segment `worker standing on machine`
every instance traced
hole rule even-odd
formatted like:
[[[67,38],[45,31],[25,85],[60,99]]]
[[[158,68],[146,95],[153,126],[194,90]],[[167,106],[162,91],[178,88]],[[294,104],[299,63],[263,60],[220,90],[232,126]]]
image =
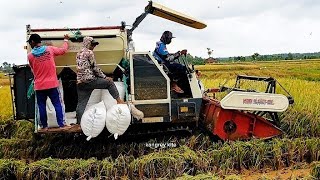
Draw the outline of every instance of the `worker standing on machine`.
[[[173,54],[169,53],[166,47],[167,44],[170,44],[173,37],[171,32],[169,31],[165,31],[162,35],[160,41],[157,42],[156,45],[153,55],[157,60],[160,64],[164,64],[169,70],[171,73],[176,74],[185,74],[187,69],[184,65],[175,62],[173,61],[177,59],[182,55],[186,55],[187,51],[188,50],[185,50],[179,51]],[[170,77],[172,90],[176,92],[177,93],[184,93],[184,91],[178,86],[175,78],[178,78],[174,76]]]
[[[63,117],[64,111],[63,113],[62,103],[60,93],[58,89],[59,84],[56,73],[55,56],[63,55],[67,52],[68,48],[68,42],[69,36],[67,35],[64,36],[64,42],[62,47],[60,48],[52,46],[43,46],[41,43],[42,38],[37,34],[32,34],[29,38],[28,42],[32,49],[32,51],[28,54],[28,58],[29,64],[34,76],[34,87],[37,100],[42,128],[40,131],[48,131],[46,104],[47,98],[49,97],[55,109],[56,113],[57,122],[61,131],[72,127],[71,126],[67,126]]]

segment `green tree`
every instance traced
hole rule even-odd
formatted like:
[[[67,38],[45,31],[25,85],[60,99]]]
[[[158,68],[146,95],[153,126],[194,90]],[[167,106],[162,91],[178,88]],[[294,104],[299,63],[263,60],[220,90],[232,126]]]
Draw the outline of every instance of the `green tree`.
[[[207,48],[207,52],[209,57],[210,58],[213,52],[214,51],[210,49],[212,48]]]
[[[260,55],[258,53],[254,53],[251,57],[253,58],[251,59],[255,61],[256,60],[257,60]]]
[[[288,53],[288,60],[293,60],[294,58],[292,53]]]
[[[7,62],[3,62],[1,70],[2,71],[6,73],[10,73],[13,72],[12,67],[12,65],[11,64]]]

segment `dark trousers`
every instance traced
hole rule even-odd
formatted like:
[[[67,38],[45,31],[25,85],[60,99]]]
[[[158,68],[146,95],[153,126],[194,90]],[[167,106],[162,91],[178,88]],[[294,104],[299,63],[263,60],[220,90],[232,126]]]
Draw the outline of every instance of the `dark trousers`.
[[[101,78],[97,78],[97,79],[87,83],[81,83],[77,85],[78,98],[78,102],[76,111],[77,115],[77,123],[80,124],[81,120],[83,114],[89,99],[93,90],[96,89],[108,89],[110,94],[111,94],[114,99],[118,99],[119,97],[119,93],[113,81]]]
[[[187,70],[185,66],[181,64],[175,62],[171,63],[167,61],[165,61],[164,64],[169,70],[170,72],[170,74],[168,74],[169,78],[170,78],[171,82],[175,82],[179,84],[179,86],[183,85],[185,80],[186,69]],[[181,87],[179,87],[183,89],[184,91],[185,89],[186,88]]]
[[[184,65],[180,64],[175,62],[171,63],[169,61],[165,61],[164,63],[167,68],[168,68],[171,73],[179,75],[181,74],[185,74],[187,69],[186,68]]]
[[[55,109],[56,115],[57,120],[59,127],[63,127],[65,123],[64,124],[63,113],[64,113],[62,108],[61,101],[62,103],[60,93],[58,90],[58,88],[51,88],[53,89],[41,90],[36,90],[36,94],[38,107],[39,108],[40,120],[43,127],[44,128],[48,127],[47,119],[47,115],[46,106],[47,97],[49,97]]]

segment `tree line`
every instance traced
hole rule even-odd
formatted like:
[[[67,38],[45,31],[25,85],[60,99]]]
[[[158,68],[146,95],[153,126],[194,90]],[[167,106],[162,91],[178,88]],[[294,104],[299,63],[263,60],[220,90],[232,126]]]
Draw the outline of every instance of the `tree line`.
[[[320,59],[320,52],[315,52],[313,53],[284,53],[280,54],[262,55],[258,54],[260,53],[255,53],[249,56],[241,56],[227,57],[223,57],[213,58],[218,60],[216,61],[218,62],[243,62],[262,61],[268,61],[287,60],[294,60],[313,59]],[[206,59],[209,59],[195,56],[190,55],[189,53],[187,56],[187,61],[195,65],[201,65],[206,64]],[[208,54],[209,58],[211,58],[212,50],[208,49]]]
[[[258,54],[260,53],[255,53],[249,56],[242,56],[226,57],[214,58],[219,62],[243,62],[262,61],[266,61],[287,60],[292,60],[313,59],[320,59],[320,52],[316,52],[312,53],[285,53],[281,54],[263,55]],[[186,57],[182,57],[184,58],[191,64],[198,65],[202,65],[206,64],[206,59],[208,59],[209,58],[204,58],[196,56],[190,55],[192,54],[187,54]],[[5,73],[9,73],[13,72],[12,67],[16,64],[11,64],[7,62],[3,62],[0,66],[0,71]],[[208,55],[210,59],[211,56],[213,51],[209,48],[207,48],[208,50]]]
[[[0,64],[0,72],[7,73],[12,73],[13,71],[12,67],[16,64],[12,63],[14,64],[11,64],[7,62],[3,62],[1,66]]]
[[[285,60],[293,60],[312,59],[320,59],[320,52],[316,52],[314,53],[287,53],[279,54],[265,55],[261,55],[258,53],[254,53],[253,55],[249,56],[239,56],[224,58],[219,58],[220,61],[266,61]]]

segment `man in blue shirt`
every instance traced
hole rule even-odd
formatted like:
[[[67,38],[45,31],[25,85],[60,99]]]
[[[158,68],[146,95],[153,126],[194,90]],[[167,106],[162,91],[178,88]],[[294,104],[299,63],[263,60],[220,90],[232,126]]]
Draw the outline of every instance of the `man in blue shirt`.
[[[166,45],[171,43],[171,41],[173,37],[171,32],[169,31],[165,31],[162,35],[160,41],[156,42],[156,47],[153,53],[153,55],[157,61],[161,64],[163,64],[168,68],[171,73],[178,74],[185,74],[186,72],[186,68],[184,65],[174,62],[174,60],[178,59],[182,54],[186,55],[187,51],[188,50],[185,50],[179,51],[173,54],[169,53],[167,50]],[[171,82],[172,90],[176,92],[177,93],[184,93],[184,92],[177,84],[173,79],[175,78],[171,77],[170,76]]]

